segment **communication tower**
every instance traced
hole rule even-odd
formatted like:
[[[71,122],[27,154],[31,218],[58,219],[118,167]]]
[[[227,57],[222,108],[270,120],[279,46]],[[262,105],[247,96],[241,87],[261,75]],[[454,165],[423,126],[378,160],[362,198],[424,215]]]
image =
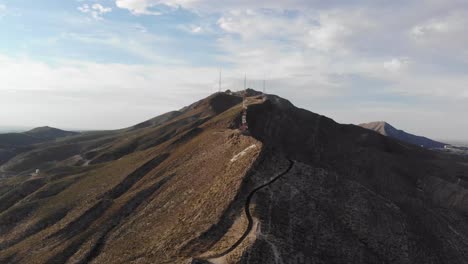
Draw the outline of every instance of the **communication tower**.
[[[243,133],[247,133],[248,131],[247,114],[247,102],[246,104],[247,96],[247,90],[244,90],[243,93],[243,106],[241,122],[240,131]]]

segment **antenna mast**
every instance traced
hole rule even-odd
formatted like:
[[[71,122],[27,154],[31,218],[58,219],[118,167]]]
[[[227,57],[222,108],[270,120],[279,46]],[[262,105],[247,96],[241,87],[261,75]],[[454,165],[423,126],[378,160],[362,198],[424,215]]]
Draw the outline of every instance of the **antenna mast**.
[[[243,99],[242,106],[243,110],[242,111],[241,124],[240,129],[241,133],[245,134],[248,133],[247,114],[247,78],[245,73],[244,80],[244,90],[242,93]]]
[[[245,73],[244,82],[244,90],[248,89],[247,88],[247,78]]]

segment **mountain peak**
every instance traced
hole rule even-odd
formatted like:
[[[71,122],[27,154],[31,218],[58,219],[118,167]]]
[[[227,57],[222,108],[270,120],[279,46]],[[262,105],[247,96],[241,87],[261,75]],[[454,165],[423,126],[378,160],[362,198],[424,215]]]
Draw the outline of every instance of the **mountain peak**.
[[[41,126],[43,127],[38,127],[25,132],[24,133],[24,134],[38,138],[51,140],[49,139],[55,139],[61,137],[70,136],[80,134],[77,132],[67,131],[52,127],[48,126]]]
[[[48,126],[40,126],[42,127],[37,127],[30,130],[24,133],[31,133],[47,131],[52,131],[50,130],[55,131],[60,130],[60,129]]]
[[[376,131],[383,135],[388,135],[388,130],[396,130],[394,127],[385,121],[376,121],[372,122],[360,124],[358,125],[364,128]]]
[[[394,127],[388,123],[384,121],[376,121],[374,122],[360,124],[361,127],[375,131],[383,135],[415,145],[420,146],[427,148],[442,148],[447,144],[435,141],[425,137],[414,135],[398,129]]]
[[[243,133],[238,129],[244,113],[242,92],[213,94],[178,111],[167,113],[128,129],[113,131],[89,132],[62,140],[32,146],[0,167],[0,172],[10,179],[0,182],[0,232],[5,238],[0,245],[0,263],[131,263],[276,263],[288,261],[327,263],[465,263],[468,259],[457,251],[466,245],[453,233],[468,236],[464,218],[468,208],[463,199],[455,199],[445,193],[466,192],[466,180],[463,173],[452,176],[451,172],[467,172],[465,163],[386,137],[357,126],[338,124],[331,119],[294,106],[287,100],[275,95],[265,95],[247,90],[246,111],[249,133]],[[385,122],[377,122],[377,126],[389,130]]]

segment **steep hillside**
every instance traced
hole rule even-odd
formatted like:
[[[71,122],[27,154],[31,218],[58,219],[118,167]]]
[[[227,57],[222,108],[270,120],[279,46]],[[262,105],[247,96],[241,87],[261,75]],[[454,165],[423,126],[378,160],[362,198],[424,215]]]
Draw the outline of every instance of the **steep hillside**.
[[[26,134],[20,133],[7,133],[3,134],[0,134],[0,147],[4,148],[7,147],[15,147],[26,146],[34,144],[41,142],[41,139]]]
[[[295,107],[288,101],[273,95],[263,96],[249,89],[247,115],[249,134],[238,131],[242,112],[242,97],[238,94],[217,93],[192,105],[124,130],[86,133],[44,145],[15,157],[0,168],[10,176],[0,180],[0,263],[427,263],[468,263],[468,160],[429,151],[413,145],[404,143],[357,126],[336,124],[333,120]],[[29,176],[29,170],[41,167],[40,175]]]
[[[430,149],[435,148],[443,148],[447,144],[435,141],[425,137],[413,135],[402,130],[399,130],[387,123],[382,121],[372,122],[358,125],[367,129],[373,130],[385,136],[388,136],[392,138],[396,139],[415,145]]]

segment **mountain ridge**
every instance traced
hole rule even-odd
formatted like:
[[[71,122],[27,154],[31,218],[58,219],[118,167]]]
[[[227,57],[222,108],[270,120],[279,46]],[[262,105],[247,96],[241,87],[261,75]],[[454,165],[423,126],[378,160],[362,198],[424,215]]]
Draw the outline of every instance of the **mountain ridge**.
[[[0,168],[11,174],[0,181],[0,262],[5,263],[194,263],[200,260],[210,263],[333,263],[465,263],[468,255],[463,238],[468,236],[467,212],[468,162],[461,157],[454,157],[431,151],[393,139],[354,125],[341,125],[329,118],[294,106],[286,98],[249,92],[246,100],[249,134],[238,131],[243,110],[241,94],[216,93],[181,110],[177,114],[154,118],[144,125],[116,131],[88,132],[36,147],[12,159]],[[29,173],[32,168],[41,168],[40,174],[31,177]],[[218,255],[229,249],[228,254]]]
[[[47,126],[37,127],[30,130],[24,132],[6,133],[0,134],[0,146],[23,146],[35,144],[46,141],[53,140],[63,137],[71,136],[80,134],[77,132],[67,131]]]
[[[66,131],[46,126],[44,127],[39,127],[23,132],[12,133],[8,133],[0,134],[0,166],[7,161],[15,156],[32,149],[34,145],[55,140],[62,138],[72,136],[80,134],[76,132]],[[1,178],[1,172],[0,175]]]
[[[28,135],[45,140],[51,140],[63,137],[71,136],[80,134],[77,132],[67,131],[47,126],[42,126],[44,127],[37,127],[25,132],[22,133]]]

